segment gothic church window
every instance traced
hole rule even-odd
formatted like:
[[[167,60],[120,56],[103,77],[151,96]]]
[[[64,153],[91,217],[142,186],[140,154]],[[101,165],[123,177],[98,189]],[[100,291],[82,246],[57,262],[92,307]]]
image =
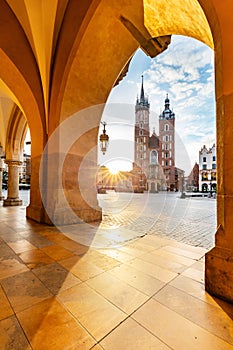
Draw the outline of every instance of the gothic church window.
[[[153,150],[152,152],[151,150],[151,156],[150,154],[151,157],[150,162],[153,164],[157,164],[158,162],[158,155],[157,151]]]

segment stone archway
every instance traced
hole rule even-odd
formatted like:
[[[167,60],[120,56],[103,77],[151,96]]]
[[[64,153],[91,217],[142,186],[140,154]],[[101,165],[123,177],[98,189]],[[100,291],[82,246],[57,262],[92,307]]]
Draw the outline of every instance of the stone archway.
[[[84,36],[73,41],[73,45],[68,53],[72,52],[72,57],[67,55],[66,61],[62,63],[65,70],[59,65],[59,61],[55,62],[54,80],[55,84],[52,88],[50,107],[50,115],[53,114],[53,119],[50,118],[49,129],[50,135],[62,121],[66,120],[79,111],[92,106],[104,104],[113,86],[136,50],[140,47],[150,56],[154,57],[165,50],[170,41],[170,34],[176,33],[188,35],[204,40],[209,45],[213,45],[211,34],[205,17],[198,2],[188,3],[185,9],[180,6],[171,7],[166,1],[166,5],[173,11],[182,12],[186,17],[180,17],[179,23],[172,17],[171,27],[167,27],[167,19],[162,10],[165,2],[160,2],[153,5],[155,9],[158,23],[162,21],[163,32],[151,33],[151,29],[146,20],[149,16],[154,21],[152,11],[148,14],[146,1],[128,1],[126,8],[114,0],[111,4],[104,0],[97,3],[92,13],[84,13],[86,27]],[[100,107],[94,115],[95,119],[92,130],[83,136],[86,155],[92,151],[97,141],[98,127],[101,119],[102,111]],[[77,191],[72,190],[74,186],[73,178],[69,178],[69,172],[64,169],[66,179],[63,183],[63,188],[69,197],[69,203],[76,203],[82,200]],[[82,157],[80,158],[67,154],[65,165],[67,169],[74,169],[74,158],[76,161],[76,171],[78,171],[80,161],[86,156],[81,149]],[[65,26],[58,49],[58,55],[68,51],[65,43]],[[66,13],[66,25],[72,15],[68,6]],[[70,148],[79,152],[80,144],[77,140],[77,145]],[[97,160],[97,154],[93,153],[93,165]],[[199,25],[192,20],[199,15]],[[62,143],[63,138],[61,134],[58,143]],[[191,13],[188,17],[189,21],[187,26],[187,13]],[[56,82],[59,76],[60,82],[58,86]],[[156,12],[157,6],[161,10]],[[72,7],[73,1],[68,4]],[[77,124],[77,128],[83,126]],[[93,201],[93,207],[97,206]],[[55,212],[59,208],[54,208]]]
[[[6,158],[5,162],[8,167],[8,185],[7,198],[3,202],[3,206],[14,206],[21,205],[22,201],[19,197],[19,168],[22,164],[23,148],[27,130],[28,127],[26,119],[20,110],[17,105],[14,105],[12,111],[10,119],[8,125],[6,137],[6,145],[5,150]]]

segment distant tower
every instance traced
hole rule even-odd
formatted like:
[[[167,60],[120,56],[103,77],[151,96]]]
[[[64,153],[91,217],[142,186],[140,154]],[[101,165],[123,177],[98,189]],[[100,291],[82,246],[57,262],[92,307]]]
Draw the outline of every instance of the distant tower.
[[[137,98],[136,102],[135,111],[135,147],[134,160],[137,165],[141,168],[143,173],[147,176],[148,172],[149,149],[148,149],[150,132],[149,127],[149,121],[150,105],[147,98],[144,94],[143,77],[142,75],[141,91],[140,98]]]
[[[174,190],[176,186],[176,181],[177,181],[176,177],[175,160],[175,115],[170,108],[170,102],[167,94],[165,101],[165,107],[163,111],[159,117],[159,129],[160,145],[159,162],[163,169],[166,183],[166,187],[170,190]]]

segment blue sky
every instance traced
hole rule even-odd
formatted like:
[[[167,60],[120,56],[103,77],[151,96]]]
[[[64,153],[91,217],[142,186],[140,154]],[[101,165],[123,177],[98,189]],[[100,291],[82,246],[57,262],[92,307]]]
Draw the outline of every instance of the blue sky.
[[[204,144],[208,147],[212,146],[216,139],[215,132],[215,122],[214,63],[214,52],[206,45],[194,39],[181,36],[172,36],[171,43],[166,51],[152,59],[144,54],[142,50],[138,50],[133,57],[126,77],[114,88],[109,96],[103,119],[107,122],[107,132],[110,138],[109,148],[104,157],[99,151],[99,163],[108,165],[114,162],[123,168],[124,162],[133,162],[134,117],[135,119],[134,109],[137,96],[140,92],[142,73],[144,76],[144,90],[149,99],[151,110],[150,116],[151,132],[155,126],[155,131],[158,132],[158,117],[163,107],[167,92],[170,100],[170,106],[176,114],[176,166],[185,170],[187,175],[199,157],[199,151]]]

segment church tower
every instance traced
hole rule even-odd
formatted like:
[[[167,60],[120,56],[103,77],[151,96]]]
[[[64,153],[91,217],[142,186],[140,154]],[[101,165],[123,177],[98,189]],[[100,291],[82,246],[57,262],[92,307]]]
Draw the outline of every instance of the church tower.
[[[159,129],[160,145],[159,162],[164,172],[165,180],[167,189],[173,191],[176,186],[175,160],[175,115],[170,108],[170,101],[167,94],[165,101],[164,111],[159,115]]]
[[[147,96],[146,98],[144,92],[143,79],[143,75],[142,78],[140,98],[137,98],[135,108],[135,147],[134,160],[135,164],[141,168],[143,173],[147,176],[148,172],[148,167],[149,153],[148,149],[150,132],[149,125],[149,121],[150,105]]]

